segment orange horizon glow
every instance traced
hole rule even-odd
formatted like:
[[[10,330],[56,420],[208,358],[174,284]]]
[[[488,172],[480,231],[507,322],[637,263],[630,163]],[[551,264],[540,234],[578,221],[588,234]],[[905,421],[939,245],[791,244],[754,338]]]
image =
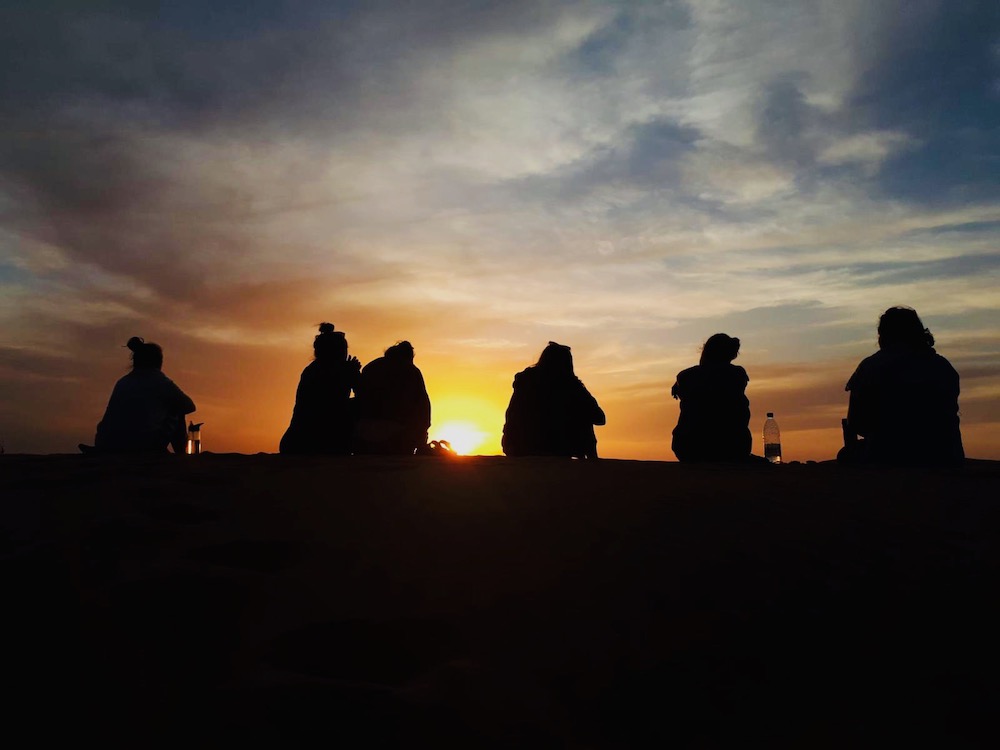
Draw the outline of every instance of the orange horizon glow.
[[[453,450],[460,455],[473,455],[493,436],[479,425],[469,421],[447,421],[437,428],[430,431],[429,440],[446,440]]]
[[[299,374],[309,359],[307,351],[310,341],[308,332],[294,359],[257,354],[261,358],[244,372],[189,367],[190,354],[170,347],[165,370],[199,405],[193,419],[204,422],[204,450],[211,452],[277,452],[278,443],[290,420]],[[417,330],[404,332],[417,348],[416,363],[423,373],[433,411],[429,439],[447,440],[462,455],[502,455],[501,438],[514,375],[537,360],[537,353],[526,346],[520,350],[465,358],[436,348],[434,339],[423,340]],[[840,418],[846,415],[847,397],[842,386],[856,362],[852,359],[817,368],[828,373],[825,381],[815,382],[803,376],[789,378],[780,368],[754,361],[751,351],[741,360],[752,377],[747,392],[751,405],[750,427],[755,455],[764,455],[761,434],[766,411],[774,411],[782,432],[783,461],[833,460],[842,445]],[[678,420],[678,404],[668,393],[676,372],[695,361],[690,355],[661,367],[656,381],[635,380],[633,372],[610,370],[594,357],[592,348],[582,345],[575,347],[576,372],[607,413],[608,425],[596,428],[599,456],[612,459],[675,461],[670,436]],[[962,430],[969,458],[987,458],[1000,454],[1000,439],[990,425],[964,419]],[[98,419],[120,369],[106,381],[93,381],[94,394],[75,442],[86,441]],[[401,338],[352,328],[352,350],[365,364],[381,354],[380,349],[353,343]],[[252,414],[238,406],[243,404],[255,404]],[[816,398],[826,399],[828,405],[817,407]],[[8,438],[8,451],[18,450]]]
[[[189,417],[203,423],[203,449],[207,452],[274,453],[291,417],[299,375],[309,356],[277,356],[266,351],[253,352],[241,368],[204,367],[187,347],[168,346],[164,372],[194,399],[199,409]],[[533,363],[535,357],[522,350],[516,358],[507,354],[478,362],[430,351],[422,357],[418,348],[417,363],[423,373],[433,409],[429,439],[447,440],[461,455],[502,455],[501,438],[514,374]],[[671,433],[677,422],[679,404],[669,396],[669,387],[681,365],[666,365],[657,381],[634,383],[632,373],[611,371],[592,359],[587,346],[577,348],[577,373],[605,410],[609,424],[596,428],[599,456],[612,459],[676,461],[671,449]],[[833,460],[842,444],[840,418],[846,414],[847,396],[840,381],[851,372],[849,361],[830,366],[829,383],[805,387],[803,383],[771,376],[768,367],[745,361],[751,380],[747,393],[751,403],[753,453],[763,455],[761,432],[766,411],[774,411],[782,431],[783,461]],[[61,437],[39,451],[21,447],[14,432],[0,435],[8,452],[75,452],[76,442],[90,442],[115,380],[125,372],[123,359],[115,359],[100,373],[93,373],[72,396],[72,412],[66,411],[64,421],[46,421]],[[1000,437],[991,423],[966,419],[968,412],[963,410],[962,435],[969,458],[990,458],[1000,455]],[[381,353],[356,347],[358,354],[365,363]],[[818,409],[815,403],[819,391],[830,403]],[[53,403],[58,406],[65,393],[52,390]]]

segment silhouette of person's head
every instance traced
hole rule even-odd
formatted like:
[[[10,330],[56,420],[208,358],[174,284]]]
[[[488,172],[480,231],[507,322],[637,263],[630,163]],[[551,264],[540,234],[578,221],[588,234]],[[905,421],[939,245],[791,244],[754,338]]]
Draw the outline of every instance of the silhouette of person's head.
[[[159,370],[162,368],[163,358],[162,348],[157,344],[150,342],[146,342],[140,337],[131,337],[127,342],[126,346],[132,353],[131,357],[134,370]]]
[[[708,338],[703,346],[700,361],[700,365],[729,364],[738,356],[740,346],[740,340],[723,333],[717,333]]]
[[[574,375],[573,361],[570,347],[550,341],[541,354],[536,365],[538,369],[554,375]]]
[[[396,343],[385,350],[384,354],[385,358],[393,362],[408,363],[412,363],[414,359],[415,354],[413,346],[409,341],[404,340]]]
[[[881,349],[903,348],[908,349],[933,349],[935,341],[930,331],[925,327],[914,309],[897,305],[886,310],[880,318],[878,326],[878,341]]]
[[[324,322],[319,325],[319,333],[315,338],[313,344],[315,358],[325,360],[343,360],[347,358],[348,346],[344,332],[336,331],[332,323]]]

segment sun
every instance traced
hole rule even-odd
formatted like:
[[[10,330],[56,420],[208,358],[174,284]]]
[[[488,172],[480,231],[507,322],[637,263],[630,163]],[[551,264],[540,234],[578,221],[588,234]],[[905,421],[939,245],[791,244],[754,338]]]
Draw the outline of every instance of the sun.
[[[447,440],[455,452],[462,455],[468,455],[482,445],[487,437],[486,433],[482,431],[473,423],[460,421],[449,421],[434,430],[434,440]]]

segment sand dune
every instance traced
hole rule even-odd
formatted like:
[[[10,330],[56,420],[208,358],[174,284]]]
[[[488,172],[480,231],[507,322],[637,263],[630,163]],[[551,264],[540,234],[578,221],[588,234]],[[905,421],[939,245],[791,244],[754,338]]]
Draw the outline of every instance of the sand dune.
[[[27,724],[37,739],[54,732],[132,746],[299,745],[517,747],[731,746],[755,738],[786,747],[836,747],[920,740],[975,747],[992,736],[998,695],[997,616],[1000,463],[971,461],[963,470],[879,470],[822,464],[775,467],[694,467],[652,462],[471,459],[303,458],[209,454],[155,459],[7,456],[0,457],[0,542],[8,678],[19,697],[9,715]]]

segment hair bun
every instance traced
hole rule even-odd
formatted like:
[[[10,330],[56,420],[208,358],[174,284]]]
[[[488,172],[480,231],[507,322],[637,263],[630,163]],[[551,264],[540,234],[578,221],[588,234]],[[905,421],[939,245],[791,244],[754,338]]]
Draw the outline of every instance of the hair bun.
[[[144,344],[144,339],[140,337],[134,336],[127,341],[126,347],[133,352],[138,351]]]
[[[328,322],[324,322],[319,325],[319,333],[321,334],[332,333],[336,330],[334,324]]]

